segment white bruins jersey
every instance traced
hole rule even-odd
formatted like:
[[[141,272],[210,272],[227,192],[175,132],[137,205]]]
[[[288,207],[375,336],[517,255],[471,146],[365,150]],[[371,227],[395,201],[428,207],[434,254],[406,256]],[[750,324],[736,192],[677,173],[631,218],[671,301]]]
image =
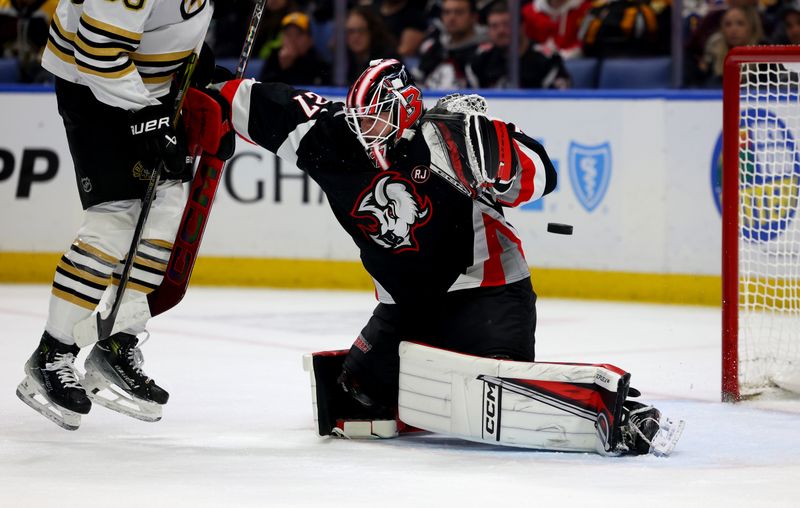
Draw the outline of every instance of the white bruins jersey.
[[[197,47],[201,44],[213,14],[213,0],[60,0],[50,26],[49,37],[42,61],[43,67],[62,79],[89,87],[97,99],[109,105],[133,111],[159,103],[156,99],[169,93],[172,78]]]

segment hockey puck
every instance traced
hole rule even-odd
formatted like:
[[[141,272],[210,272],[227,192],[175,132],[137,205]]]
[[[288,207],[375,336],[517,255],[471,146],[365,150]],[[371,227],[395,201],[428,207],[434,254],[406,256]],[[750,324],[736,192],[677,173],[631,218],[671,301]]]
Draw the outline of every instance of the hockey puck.
[[[573,226],[568,224],[558,223],[547,223],[547,231],[551,233],[565,235],[573,235]]]

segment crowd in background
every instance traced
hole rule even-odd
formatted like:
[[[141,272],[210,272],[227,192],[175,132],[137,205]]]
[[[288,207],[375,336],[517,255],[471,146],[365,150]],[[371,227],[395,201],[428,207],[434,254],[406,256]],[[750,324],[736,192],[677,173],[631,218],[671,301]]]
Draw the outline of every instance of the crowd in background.
[[[419,84],[428,89],[508,88],[508,48],[515,43],[519,50],[519,83],[522,88],[564,89],[572,86],[568,63],[570,59],[670,56],[672,25],[672,0],[521,0],[519,40],[512,42],[512,16],[505,0],[347,0],[348,10],[344,27],[347,59],[346,80],[351,83],[371,59],[392,57],[404,60]],[[800,0],[684,0],[681,18],[684,43],[683,87],[695,88],[721,88],[722,66],[726,54],[734,46],[764,44],[800,44]],[[334,0],[270,0],[259,30],[252,58],[263,60],[259,79],[299,85],[333,85],[334,25]],[[16,59],[20,82],[44,82],[50,78],[37,64],[47,40],[47,27],[58,0],[0,0],[0,57]],[[255,0],[217,1],[217,15],[207,39],[219,59],[238,57]]]

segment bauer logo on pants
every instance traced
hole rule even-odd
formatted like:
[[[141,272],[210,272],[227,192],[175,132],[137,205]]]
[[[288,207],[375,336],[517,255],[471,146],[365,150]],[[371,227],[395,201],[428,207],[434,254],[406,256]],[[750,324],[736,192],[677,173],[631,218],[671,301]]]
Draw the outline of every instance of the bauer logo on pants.
[[[568,153],[570,182],[574,191],[580,203],[588,212],[592,212],[602,201],[608,188],[611,171],[611,148],[608,142],[594,146],[582,145],[575,142],[571,142]]]

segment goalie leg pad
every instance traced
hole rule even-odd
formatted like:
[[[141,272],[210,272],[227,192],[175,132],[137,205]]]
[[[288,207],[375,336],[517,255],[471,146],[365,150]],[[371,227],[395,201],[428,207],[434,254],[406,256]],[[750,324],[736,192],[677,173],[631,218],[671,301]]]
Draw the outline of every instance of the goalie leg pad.
[[[476,357],[407,342],[400,344],[399,417],[402,422],[422,429],[475,441],[501,445],[559,451],[592,452],[617,449],[618,430],[622,406],[628,391],[629,374],[611,365],[563,364],[518,362]]]

